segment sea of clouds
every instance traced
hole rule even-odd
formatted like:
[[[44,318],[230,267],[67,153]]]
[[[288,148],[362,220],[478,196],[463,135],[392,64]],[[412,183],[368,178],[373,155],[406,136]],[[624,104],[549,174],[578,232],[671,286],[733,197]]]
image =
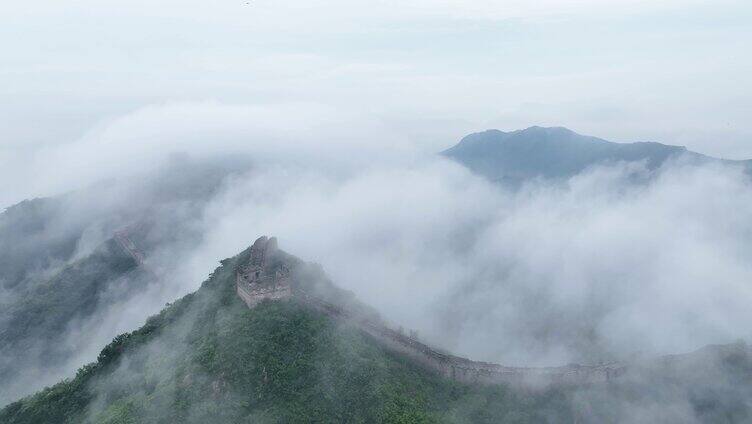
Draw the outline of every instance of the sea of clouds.
[[[367,115],[314,104],[245,105],[213,103],[178,103],[151,106],[101,124],[78,141],[33,150],[23,167],[4,167],[3,174],[20,173],[19,184],[1,193],[5,203],[25,197],[53,195],[83,188],[102,180],[119,180],[118,202],[146,201],[138,195],[142,175],[160,172],[176,153],[197,160],[235,156],[249,157],[252,164],[245,172],[229,175],[212,197],[173,214],[195,237],[162,246],[146,262],[161,279],[143,292],[98,312],[91,321],[74,323],[70,338],[80,353],[68,367],[47,380],[54,381],[96,357],[98,350],[117,334],[138,328],[149,314],[198,287],[221,259],[237,254],[261,235],[277,235],[281,248],[303,259],[321,263],[332,280],[378,310],[391,324],[417,330],[421,339],[459,355],[513,365],[556,365],[690,351],[707,344],[750,339],[752,260],[752,186],[742,169],[718,163],[699,166],[673,161],[652,174],[639,163],[594,167],[566,181],[530,181],[517,190],[494,184],[436,153],[446,147],[417,143]]]

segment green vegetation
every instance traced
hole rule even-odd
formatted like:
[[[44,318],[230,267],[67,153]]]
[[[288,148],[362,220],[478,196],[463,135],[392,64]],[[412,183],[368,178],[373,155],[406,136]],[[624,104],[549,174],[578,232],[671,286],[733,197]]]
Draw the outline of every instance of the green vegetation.
[[[65,267],[51,277],[30,287],[15,296],[13,300],[0,311],[0,381],[18,384],[28,370],[54,370],[71,357],[74,346],[67,342],[70,324],[89,318],[99,307],[104,307],[114,300],[104,294],[115,289],[121,296],[138,289],[144,280],[134,260],[113,240],[108,240],[88,256]],[[13,394],[2,391],[7,387],[0,387],[0,402]]]
[[[457,384],[441,377],[390,351],[357,329],[312,310],[292,300],[262,303],[250,311],[235,293],[234,282],[236,265],[248,261],[249,250],[223,263],[196,292],[174,302],[136,331],[118,336],[101,351],[96,362],[82,367],[75,377],[0,409],[1,424],[42,423],[340,423],[562,423],[678,422],[746,423],[752,415],[752,360],[744,345],[718,356],[719,349],[710,348],[667,367],[643,369],[608,384],[527,392],[502,386],[484,387]],[[347,293],[319,281],[320,271],[299,266],[301,284],[319,284],[330,297],[360,307]]]
[[[11,289],[15,288],[39,271],[45,270],[58,263],[68,260],[74,252],[84,226],[77,222],[61,222],[64,197],[58,198],[42,198],[24,201],[0,212],[0,283],[0,288]]]
[[[562,393],[552,392],[528,396],[502,387],[476,388],[449,382],[384,349],[376,342],[355,329],[292,302],[266,302],[251,311],[236,297],[233,283],[235,262],[247,256],[247,251],[235,259],[224,261],[196,293],[184,297],[150,319],[137,331],[119,336],[101,352],[96,363],[81,368],[75,377],[8,406],[0,412],[0,422],[7,423],[245,423],[375,422],[392,423],[464,422],[481,423],[551,421],[550,416],[571,422],[570,403]]]
[[[47,281],[39,284],[26,293],[6,310],[3,315],[7,317],[7,323],[0,331],[0,341],[9,344],[22,338],[41,339],[50,337],[64,330],[65,325],[74,317],[91,313],[98,299],[98,295],[106,288],[108,282],[136,268],[136,263],[115,241],[109,240],[89,256],[66,267]]]

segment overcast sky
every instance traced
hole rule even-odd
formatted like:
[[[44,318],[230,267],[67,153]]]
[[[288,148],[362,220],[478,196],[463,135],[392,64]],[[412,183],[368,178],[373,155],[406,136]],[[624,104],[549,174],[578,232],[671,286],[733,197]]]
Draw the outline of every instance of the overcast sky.
[[[76,142],[111,121],[155,105],[209,101],[229,105],[317,104],[370,116],[427,152],[444,149],[469,132],[491,128],[509,130],[535,125],[558,125],[616,141],[656,141],[683,145],[703,153],[732,158],[752,158],[752,132],[746,122],[752,114],[752,56],[748,55],[752,34],[752,3],[747,0],[680,1],[614,0],[471,1],[449,0],[249,0],[178,0],[113,2],[100,0],[6,1],[0,6],[0,165],[32,157],[39,147]],[[296,115],[289,116],[290,127],[296,127]]]

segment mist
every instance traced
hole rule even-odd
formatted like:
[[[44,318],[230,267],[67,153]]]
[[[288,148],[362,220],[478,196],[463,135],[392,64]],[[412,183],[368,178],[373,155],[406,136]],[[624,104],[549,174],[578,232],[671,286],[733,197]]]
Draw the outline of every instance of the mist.
[[[662,170],[647,184],[634,184],[633,174],[649,172],[635,164],[594,169],[563,184],[533,182],[518,192],[509,192],[469,174],[457,166],[437,157],[406,167],[383,167],[342,180],[275,170],[238,181],[206,210],[207,237],[197,256],[226,256],[248,244],[248,235],[273,234],[280,238],[283,248],[303,258],[320,262],[337,283],[353,292],[399,324],[416,329],[428,341],[469,357],[509,364],[555,365],[570,361],[620,359],[640,353],[657,354],[692,350],[704,345],[748,337],[749,300],[749,217],[752,192],[743,170],[717,166],[698,167],[674,163]]]
[[[355,111],[314,104],[244,105],[200,102],[148,106],[101,124],[79,140],[34,151],[28,168],[3,168],[6,178],[19,171],[25,182],[1,193],[7,203],[22,197],[55,196],[63,200],[55,224],[36,236],[41,243],[72,229],[81,233],[69,262],[48,264],[37,272],[39,281],[96,251],[116,230],[129,229],[146,257],[140,272],[126,274],[99,295],[93,313],[68,323],[61,337],[65,354],[52,368],[45,361],[45,343],[32,344],[24,360],[15,362],[25,372],[5,385],[0,400],[6,403],[70,376],[82,365],[92,361],[114,336],[142,327],[147,318],[188,293],[195,292],[220,260],[237,255],[261,235],[277,236],[282,249],[307,261],[319,263],[334,282],[380,313],[389,326],[416,331],[421,341],[462,357],[514,366],[551,366],[637,360],[666,354],[688,352],[710,344],[752,339],[749,327],[752,267],[752,184],[742,166],[720,161],[698,162],[678,157],[651,171],[643,162],[596,165],[569,179],[532,179],[517,187],[491,182],[437,153],[446,147],[414,140],[381,120]],[[635,409],[643,416],[671,420],[692,419],[691,393],[678,390],[665,398],[665,407],[640,398],[626,402],[618,393],[605,395],[586,390],[574,392],[572,404],[589,411],[593,402],[614,405],[625,421]],[[159,338],[138,354],[157,364],[184,351]],[[650,384],[650,376],[638,374],[625,381],[624,391]],[[723,380],[712,386],[735,394],[735,383]],[[3,302],[10,306],[17,296],[13,288],[3,291]],[[102,390],[118,386],[117,377],[99,383]],[[128,359],[115,375],[127,375]]]
[[[752,107],[751,2],[739,0],[539,0],[374,0],[244,0],[214,3],[196,0],[109,2],[42,0],[0,3],[0,299],[0,419],[15,414],[30,423],[56,409],[70,421],[133,419],[138,408],[165,422],[182,420],[166,414],[182,410],[186,422],[239,421],[226,410],[263,422],[286,421],[288,394],[265,389],[269,362],[290,381],[309,383],[295,416],[334,411],[374,406],[372,418],[393,412],[456,422],[479,422],[476,412],[511,420],[597,422],[692,422],[743,421],[752,417],[752,327],[752,130],[747,123]],[[263,313],[239,301],[231,285],[250,245],[260,236],[276,236],[280,249],[314,266],[298,277],[318,281],[369,317],[421,342],[440,357],[522,367],[559,367],[582,377],[584,369],[604,370],[606,384],[534,387],[466,385],[452,372],[449,380],[411,368],[347,319],[311,316],[295,302],[264,302]],[[247,394],[256,389],[282,410],[270,413]],[[274,352],[285,351],[289,362],[305,344],[305,364],[278,362]],[[287,263],[271,279],[288,278]],[[282,326],[289,337],[281,342],[274,335]],[[59,388],[72,396],[46,397]],[[246,355],[259,362],[244,368]]]
[[[40,153],[97,164],[66,180],[39,173],[29,186],[65,191],[106,178],[125,178],[144,169],[158,170],[165,163],[158,160],[179,154],[196,159],[216,157],[229,151],[250,158],[252,168],[224,177],[218,189],[202,202],[188,204],[163,216],[170,222],[150,224],[148,232],[191,229],[192,235],[180,234],[147,257],[148,266],[158,272],[161,283],[107,311],[109,318],[95,317],[96,326],[111,328],[93,340],[87,354],[91,358],[101,341],[138,325],[168,302],[194,290],[219,260],[235,255],[262,234],[278,236],[282,248],[308,261],[319,262],[338,285],[352,291],[394,324],[417,330],[423,340],[468,357],[514,365],[555,365],[573,361],[598,361],[635,355],[688,351],[707,344],[749,337],[748,280],[752,189],[743,170],[719,164],[700,166],[675,161],[652,173],[638,163],[593,168],[567,181],[531,181],[516,191],[494,184],[382,127],[381,122],[323,107],[283,106],[261,107],[202,103],[149,107],[113,121],[78,142]],[[139,195],[138,183],[118,192],[119,203],[146,208],[153,199]],[[75,163],[61,159],[61,167],[75,168]],[[647,182],[634,182],[641,175]]]

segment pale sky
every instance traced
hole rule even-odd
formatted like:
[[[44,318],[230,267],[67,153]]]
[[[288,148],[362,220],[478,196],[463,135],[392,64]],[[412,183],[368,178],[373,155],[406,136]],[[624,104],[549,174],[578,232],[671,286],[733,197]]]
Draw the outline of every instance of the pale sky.
[[[477,1],[385,0],[217,0],[112,1],[92,0],[6,0],[0,7],[0,165],[31,154],[39,147],[74,142],[110,121],[150,106],[208,101],[231,105],[317,104],[371,116],[428,151],[442,150],[467,133],[490,128],[510,130],[536,125],[557,125],[616,141],[660,141],[727,158],[752,158],[752,132],[747,122],[752,114],[752,3],[747,0],[684,1],[610,0]],[[296,116],[290,116],[290,128],[296,125]]]

